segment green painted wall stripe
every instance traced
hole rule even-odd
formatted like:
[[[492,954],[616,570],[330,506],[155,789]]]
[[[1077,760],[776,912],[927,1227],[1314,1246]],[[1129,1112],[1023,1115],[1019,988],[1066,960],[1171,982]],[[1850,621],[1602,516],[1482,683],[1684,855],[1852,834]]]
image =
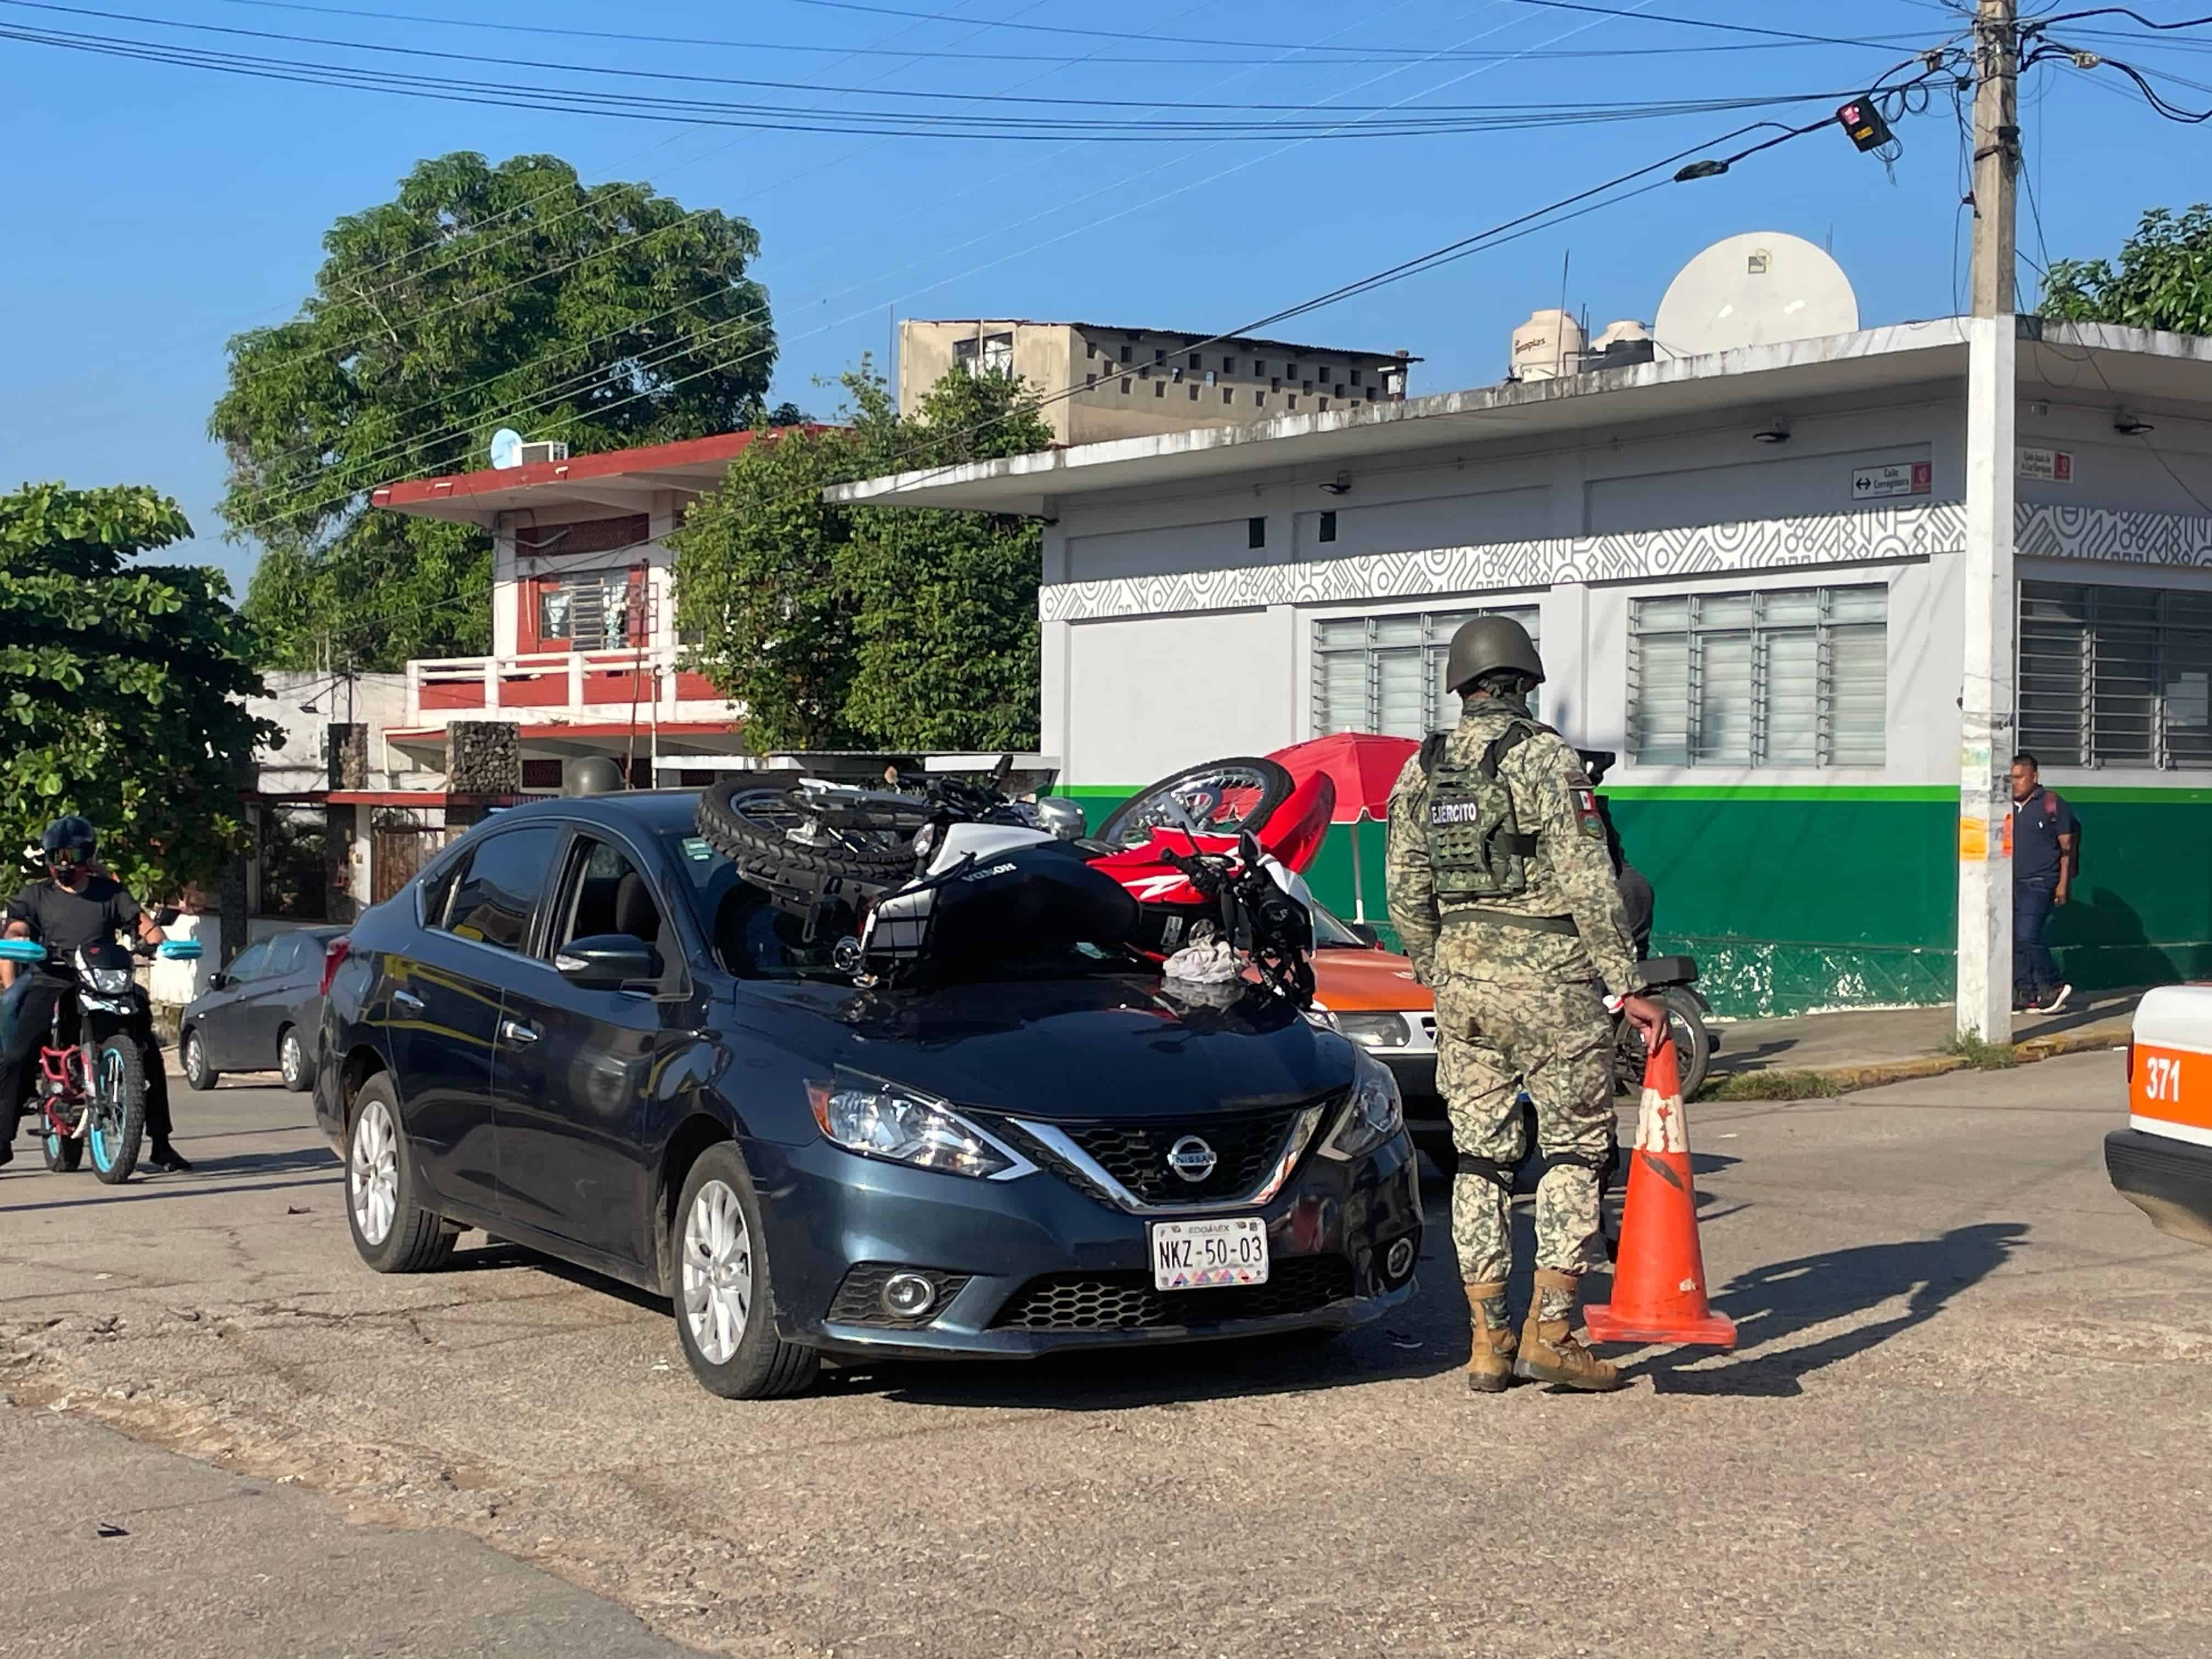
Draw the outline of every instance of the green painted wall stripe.
[[[1707,800],[1735,803],[1876,801],[1944,803],[1958,799],[1958,787],[1946,785],[1607,785],[1602,786],[1602,793],[1614,799],[1680,801]],[[2178,785],[2139,787],[2068,785],[2058,791],[2068,799],[2084,802],[2184,805],[2212,805],[2212,787]],[[1082,801],[1103,800],[1116,804],[1136,793],[1138,787],[1075,786],[1056,793]]]
[[[1698,785],[1617,786],[1607,782],[1601,791],[1610,799],[1684,802],[1699,800],[1735,803],[1876,801],[1881,802],[1954,802],[1960,794],[1956,787],[1938,785]]]

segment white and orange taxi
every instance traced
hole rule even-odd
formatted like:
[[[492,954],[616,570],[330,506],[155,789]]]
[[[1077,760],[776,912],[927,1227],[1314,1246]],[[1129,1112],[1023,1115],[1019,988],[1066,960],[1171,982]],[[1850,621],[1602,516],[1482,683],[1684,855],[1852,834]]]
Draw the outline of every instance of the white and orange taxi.
[[[2106,1165],[2114,1188],[2146,1213],[2158,1230],[2176,1237],[2212,1246],[2212,982],[2159,988],[2145,994],[2135,1014],[2128,1066],[2130,1125],[2106,1135]]]

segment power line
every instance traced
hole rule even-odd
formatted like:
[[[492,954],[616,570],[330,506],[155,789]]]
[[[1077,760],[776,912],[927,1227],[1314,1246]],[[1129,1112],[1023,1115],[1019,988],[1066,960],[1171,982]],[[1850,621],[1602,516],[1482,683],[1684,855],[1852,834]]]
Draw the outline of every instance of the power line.
[[[929,61],[1061,63],[1063,54],[954,51],[944,48],[860,47],[605,30],[304,3],[304,0],[222,0],[228,4],[394,23],[609,41],[632,46],[662,46],[812,55],[884,56]],[[1221,43],[1241,52],[1276,53],[1271,58],[1194,56],[1188,50],[1142,56],[1109,56],[1104,45],[1080,61],[1101,64],[1203,67],[1280,63],[1286,55],[1318,54],[1314,68],[1429,61],[1429,53],[1415,46],[1331,46],[1323,41],[1298,44],[1248,42]],[[1525,54],[1546,60],[1589,60],[1798,49],[1830,42],[1821,37],[1785,36],[1770,40],[1618,47],[1569,48]],[[1138,42],[1183,46],[1205,43],[1190,37],[1104,31],[1051,30],[1093,36],[1105,42]],[[1901,37],[1856,39],[1845,44],[1890,50],[1906,43]],[[1438,62],[1495,58],[1504,54],[1464,50],[1449,52]],[[890,13],[936,21],[939,14]],[[982,32],[1014,24],[988,21]]]
[[[563,74],[849,96],[868,93],[868,88],[489,55],[208,24],[58,3],[57,0],[0,0],[19,9],[293,45],[334,47],[350,52],[504,67],[556,70]],[[1778,101],[1771,95],[1662,100],[1432,106],[1419,125],[1458,131],[1462,119],[1571,123],[1600,118],[1635,118],[1645,112],[1711,112]],[[1274,116],[1342,112],[1330,106],[1277,102],[1237,104],[1212,100],[1182,105],[1137,99],[1084,98],[930,90],[890,91],[875,95],[893,100],[1000,106],[1011,103],[1075,109],[1257,112]],[[1249,122],[1209,119],[1115,123],[1116,131],[1141,127],[1183,133],[1249,127]],[[707,109],[819,116],[829,112],[815,106],[702,103]],[[942,120],[1005,128],[1029,128],[1042,125],[1039,118],[970,117],[947,114]],[[879,118],[905,121],[915,118],[915,112],[896,109]],[[854,118],[880,118],[866,112],[850,112]],[[367,74],[342,65],[316,67]],[[517,91],[562,90],[518,87]],[[651,100],[676,106],[684,100]]]
[[[944,285],[945,282],[959,280],[963,277],[1026,256],[1075,234],[1095,231],[1103,225],[1129,216],[1194,188],[1217,181],[1220,179],[1299,147],[1310,140],[1302,138],[1294,140],[1260,156],[1238,163],[1233,167],[1220,170],[1205,178],[1178,187],[1173,191],[1159,193],[1146,200],[1123,208],[1101,220],[1095,220],[1082,227],[1080,230],[1064,233],[1058,236],[1048,238],[1009,253],[1006,253],[952,277],[944,279],[917,292],[928,292],[929,289]],[[319,513],[331,507],[343,505],[346,501],[361,492],[357,486],[306,508],[294,507],[293,512],[304,511]],[[1399,100],[1397,105],[1388,106],[1383,110],[1373,110],[1360,112],[1352,114],[1349,124],[1353,125],[1375,118],[1377,115],[1387,112],[1387,108],[1395,108],[1417,97],[1428,95],[1423,93],[1416,93]],[[1538,44],[1533,50],[1556,44],[1559,40],[1566,39],[1595,27],[1596,23],[1584,23]],[[1455,84],[1486,72],[1496,64],[1486,64],[1464,71],[1451,81],[1445,82],[1445,86]],[[1394,68],[1346,89],[1346,94],[1364,89],[1367,86],[1388,78],[1401,70]],[[832,324],[811,331],[816,334],[852,320],[860,313],[855,313]],[[1079,205],[1083,202],[1118,186],[1107,185],[1068,205]],[[610,409],[636,401],[636,397],[648,394],[641,393],[622,400],[616,404],[605,406],[593,412],[604,414]],[[683,377],[672,384],[683,384],[690,380],[699,378],[698,374]],[[413,453],[418,453],[422,449],[431,446],[428,443],[415,445]],[[266,518],[256,522],[261,525],[275,522],[275,518]],[[915,297],[914,292],[900,296],[901,300]],[[250,531],[256,526],[234,526]],[[561,429],[565,422],[556,426],[555,430]],[[1429,90],[1436,91],[1443,89],[1440,87]],[[725,364],[720,367],[726,368],[732,365]],[[1479,34],[1469,39],[1482,38]],[[1439,48],[1440,52],[1452,48]],[[1032,218],[1044,216],[1032,215]],[[1206,149],[1217,147],[1210,144]],[[1149,171],[1159,171],[1156,167]],[[1123,179],[1124,184],[1131,181]],[[1466,44],[1462,41],[1457,45]]]
[[[1649,176],[1759,129],[1755,123],[1673,154],[1467,236],[1445,244],[1230,330],[1192,343],[1186,349],[1198,350],[1228,341],[1252,337],[1275,325],[1508,243],[1657,188],[1670,181]],[[976,437],[1010,417],[1000,416],[950,434],[930,433],[926,441],[933,446]],[[1085,388],[1073,386],[1030,404],[1039,410],[1080,394]],[[924,470],[909,482],[923,482],[969,463],[954,462]],[[1785,135],[1785,139],[1819,129],[1808,126]],[[900,459],[910,459],[921,452],[918,444]],[[793,492],[794,502],[812,493]],[[1932,78],[1936,72],[1929,69],[1919,80]]]
[[[1779,38],[1801,44],[1825,44],[1893,49],[1896,41],[1809,36],[1696,19],[1586,5],[1568,5],[1565,0],[1515,0],[1518,3],[1536,4],[1638,21],[1651,21],[1719,31]],[[1166,36],[1061,26],[1001,22],[995,27],[1016,31],[1066,34],[1122,40],[1260,50],[1277,50],[1281,44],[1200,37]],[[969,21],[943,13],[906,9],[863,3],[860,0],[786,0],[789,3],[840,11],[944,21]]]

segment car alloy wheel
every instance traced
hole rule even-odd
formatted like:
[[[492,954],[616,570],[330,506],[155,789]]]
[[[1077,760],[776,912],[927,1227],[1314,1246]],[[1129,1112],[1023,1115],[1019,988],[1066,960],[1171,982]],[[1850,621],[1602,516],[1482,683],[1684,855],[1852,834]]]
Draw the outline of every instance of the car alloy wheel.
[[[186,1079],[196,1088],[204,1088],[206,1085],[202,1081],[207,1075],[204,1047],[198,1031],[193,1031],[186,1036],[182,1060]]]
[[[380,1246],[390,1233],[397,1211],[398,1180],[394,1127],[389,1112],[381,1101],[371,1099],[363,1107],[355,1129],[348,1176],[355,1222],[363,1239],[373,1247]]]
[[[305,1073],[305,1057],[296,1029],[288,1029],[284,1033],[280,1044],[280,1069],[284,1082],[288,1088],[297,1090]]]
[[[685,1222],[682,1269],[684,1313],[693,1340],[703,1358],[714,1365],[726,1364],[736,1352],[748,1324],[752,1293],[753,1267],[752,1241],[736,1192],[722,1181],[706,1182],[696,1196]]]

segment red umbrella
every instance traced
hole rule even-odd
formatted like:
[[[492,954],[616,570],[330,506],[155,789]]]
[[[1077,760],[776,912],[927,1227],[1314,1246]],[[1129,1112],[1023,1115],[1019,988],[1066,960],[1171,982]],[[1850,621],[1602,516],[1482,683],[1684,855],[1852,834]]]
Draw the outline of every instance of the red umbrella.
[[[1381,821],[1387,818],[1389,796],[1401,770],[1419,746],[1413,740],[1370,733],[1343,732],[1278,750],[1270,757],[1286,769],[1299,783],[1316,773],[1327,773],[1336,783],[1335,823],[1355,823],[1364,817]]]
[[[1325,774],[1336,783],[1336,805],[1333,822],[1354,825],[1352,855],[1356,921],[1366,921],[1357,824],[1364,819],[1387,820],[1389,797],[1404,766],[1419,747],[1413,740],[1371,733],[1344,732],[1326,736],[1277,750],[1271,756],[1301,783],[1316,774]]]

